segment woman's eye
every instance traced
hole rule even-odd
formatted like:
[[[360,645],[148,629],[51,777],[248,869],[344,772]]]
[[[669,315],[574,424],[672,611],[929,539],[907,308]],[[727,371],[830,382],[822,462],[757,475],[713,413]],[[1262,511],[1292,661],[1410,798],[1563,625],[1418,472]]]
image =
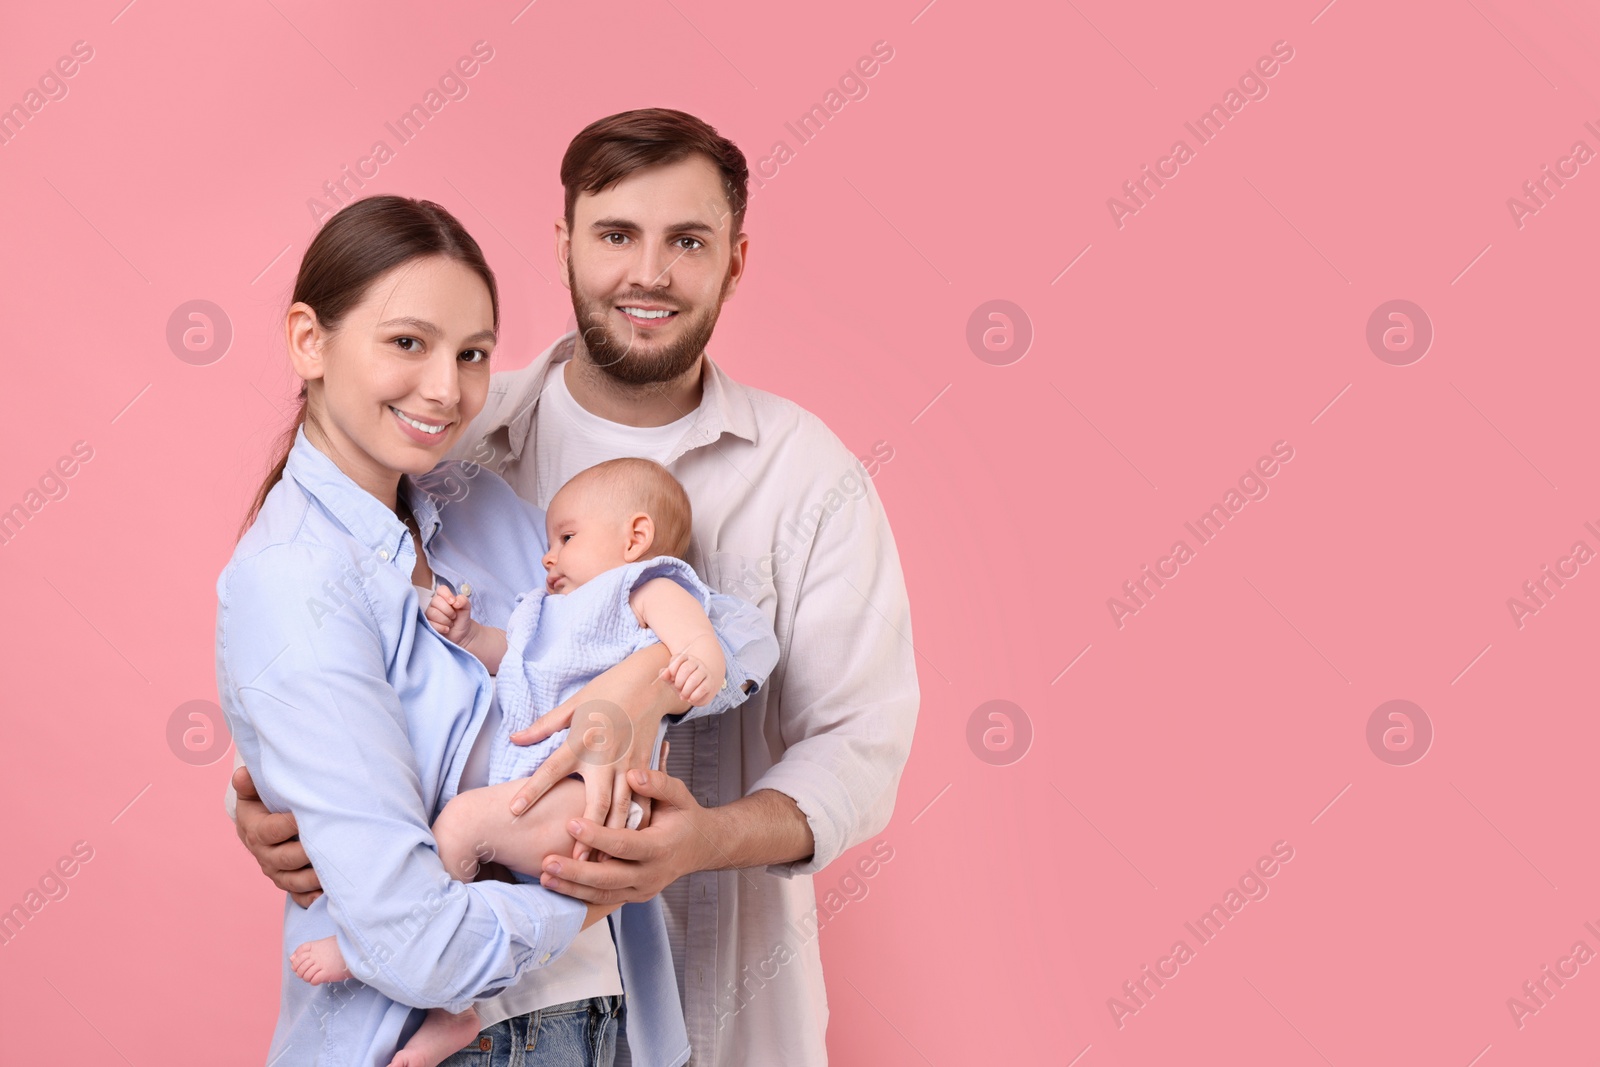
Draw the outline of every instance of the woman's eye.
[[[466,359],[469,363],[482,363],[488,361],[490,357],[487,351],[480,349],[473,349],[461,353],[462,358]]]
[[[395,339],[394,343],[401,346],[403,351],[410,352],[417,350],[415,348],[403,347],[408,344],[413,345],[420,345],[420,341],[415,338],[409,337],[403,337]]]

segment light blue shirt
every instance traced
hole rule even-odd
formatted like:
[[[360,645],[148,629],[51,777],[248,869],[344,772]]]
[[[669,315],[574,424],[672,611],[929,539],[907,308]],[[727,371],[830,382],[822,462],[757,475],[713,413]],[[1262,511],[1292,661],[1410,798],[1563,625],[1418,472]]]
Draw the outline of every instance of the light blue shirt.
[[[493,680],[478,659],[432,630],[410,580],[416,560],[411,535],[390,509],[357,485],[309,441],[299,429],[283,474],[218,579],[216,662],[220,700],[237,745],[268,808],[295,813],[301,838],[325,893],[304,910],[285,897],[281,1011],[266,1062],[276,1066],[382,1067],[423,1020],[422,1007],[462,1008],[512,985],[524,971],[556,960],[581,929],[585,904],[534,885],[452,881],[440,862],[429,826],[456,791],[469,751],[493,699]],[[519,592],[543,584],[544,514],[486,468],[453,460],[401,485],[435,575],[458,588],[470,581],[476,618],[503,628]],[[660,905],[627,905],[611,917],[629,1009],[629,1043],[641,1067],[682,1063],[688,1051]],[[777,660],[777,644],[763,613],[735,597],[718,595],[710,612],[727,660],[729,684],[709,707],[690,709],[687,718],[727,710],[764,682]],[[358,980],[319,986],[303,983],[288,967],[288,955],[299,943],[333,935]]]

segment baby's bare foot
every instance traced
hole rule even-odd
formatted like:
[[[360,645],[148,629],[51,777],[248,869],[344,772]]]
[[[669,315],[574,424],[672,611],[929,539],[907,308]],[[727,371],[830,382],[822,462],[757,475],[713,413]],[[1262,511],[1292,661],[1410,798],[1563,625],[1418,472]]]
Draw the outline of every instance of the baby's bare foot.
[[[403,1049],[398,1051],[387,1067],[436,1067],[453,1053],[474,1042],[480,1031],[479,1015],[474,1007],[455,1014],[437,1008],[430,1009],[422,1026]]]
[[[352,976],[337,946],[336,938],[330,937],[304,943],[293,952],[290,959],[291,967],[301,979],[311,984],[322,984],[347,980]]]

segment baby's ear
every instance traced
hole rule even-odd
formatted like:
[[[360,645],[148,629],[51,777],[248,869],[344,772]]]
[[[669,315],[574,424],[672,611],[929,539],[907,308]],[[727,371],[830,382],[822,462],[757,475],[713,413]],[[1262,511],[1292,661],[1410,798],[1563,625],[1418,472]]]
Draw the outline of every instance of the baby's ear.
[[[653,547],[656,533],[653,520],[647,513],[638,512],[629,517],[627,528],[627,538],[624,555],[626,561],[631,563],[647,556]]]

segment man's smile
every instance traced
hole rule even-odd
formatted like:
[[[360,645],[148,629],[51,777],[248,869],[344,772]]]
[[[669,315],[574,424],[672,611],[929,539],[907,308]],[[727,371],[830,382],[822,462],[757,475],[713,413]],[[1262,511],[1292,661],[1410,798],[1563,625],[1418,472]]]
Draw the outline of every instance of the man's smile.
[[[669,321],[676,317],[678,311],[657,305],[641,304],[620,305],[617,309],[630,323],[646,329],[653,328]]]

